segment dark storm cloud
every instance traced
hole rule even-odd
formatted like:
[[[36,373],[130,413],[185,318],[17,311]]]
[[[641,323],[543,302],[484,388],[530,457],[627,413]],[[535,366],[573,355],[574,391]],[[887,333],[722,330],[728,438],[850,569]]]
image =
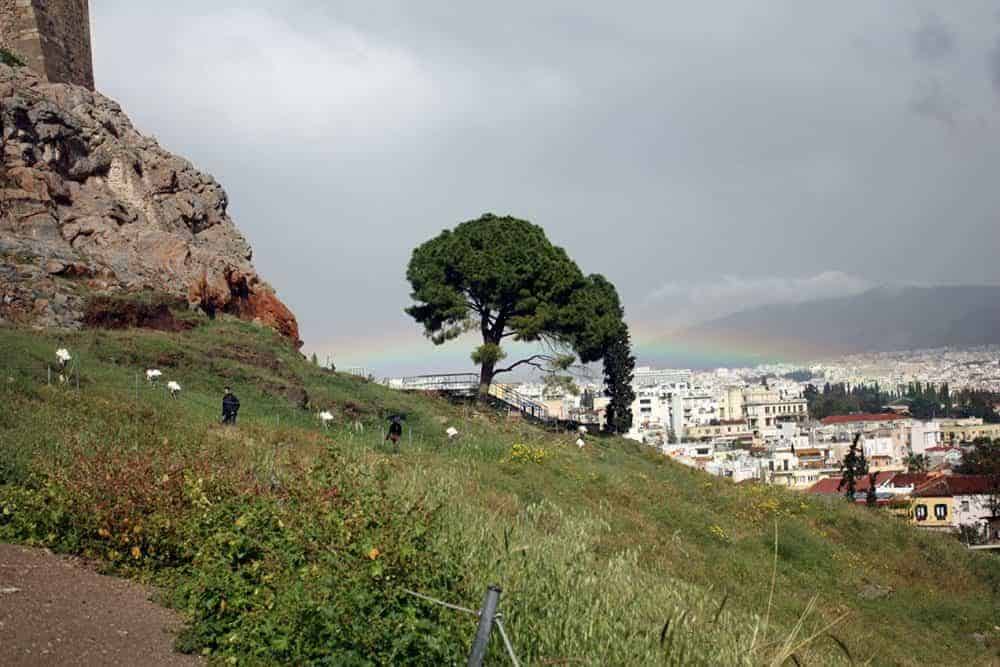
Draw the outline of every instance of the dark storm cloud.
[[[941,19],[936,13],[925,16],[919,27],[911,35],[911,47],[914,57],[921,61],[933,63],[943,60],[954,53],[956,49],[956,38],[954,33]]]
[[[860,285],[900,282],[996,282],[1000,192],[992,183],[1000,164],[997,102],[983,63],[1000,93],[1000,53],[994,3],[895,0],[847,3],[735,0],[726,3],[552,0],[548,2],[456,3],[450,0],[369,0],[365,2],[186,0],[164,3],[104,0],[92,3],[98,86],[121,102],[141,128],[216,175],[229,191],[232,213],[255,247],[255,262],[301,318],[306,345],[343,363],[369,364],[365,343],[393,337],[411,339],[413,350],[431,350],[402,311],[409,297],[404,268],[414,246],[445,228],[489,210],[536,221],[589,272],[603,272],[618,286],[632,320],[649,327],[704,314],[685,293],[712,296],[712,313],[769,299],[850,292]]]

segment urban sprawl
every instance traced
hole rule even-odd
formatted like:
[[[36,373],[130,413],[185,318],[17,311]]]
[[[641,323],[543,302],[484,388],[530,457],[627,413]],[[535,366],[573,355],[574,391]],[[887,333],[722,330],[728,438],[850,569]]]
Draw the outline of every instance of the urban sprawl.
[[[737,369],[723,368],[703,372],[681,369],[636,368],[634,379],[633,425],[626,437],[658,449],[678,462],[739,483],[774,484],[815,494],[844,495],[842,463],[856,439],[870,472],[857,482],[855,500],[889,506],[922,528],[967,532],[981,541],[1000,540],[997,480],[988,475],[962,473],[963,458],[976,444],[1000,439],[1000,346],[965,349],[945,349],[855,355],[821,363],[802,365],[776,364]],[[606,401],[597,382],[581,383],[577,392],[535,381],[512,386],[562,420],[602,426]]]

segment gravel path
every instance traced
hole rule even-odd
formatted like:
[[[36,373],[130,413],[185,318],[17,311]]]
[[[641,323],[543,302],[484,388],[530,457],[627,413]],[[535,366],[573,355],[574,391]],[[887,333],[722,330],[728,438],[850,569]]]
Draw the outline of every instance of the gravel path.
[[[179,665],[200,665],[200,659],[176,653],[172,647],[174,634],[181,624],[176,614],[149,602],[149,590],[133,582],[97,574],[72,561],[41,550],[0,544],[0,664],[9,667],[24,665]]]

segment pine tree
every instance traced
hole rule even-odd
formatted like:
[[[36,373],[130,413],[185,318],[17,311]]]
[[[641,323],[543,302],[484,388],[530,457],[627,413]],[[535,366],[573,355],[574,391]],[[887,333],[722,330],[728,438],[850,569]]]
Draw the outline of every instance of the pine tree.
[[[863,449],[858,447],[861,439],[861,435],[859,432],[855,437],[849,450],[840,466],[842,475],[837,491],[845,490],[845,497],[850,502],[854,502],[857,482],[868,474],[868,464]]]
[[[625,433],[632,427],[633,416],[631,407],[636,395],[631,387],[634,376],[635,358],[631,353],[630,336],[627,327],[623,325],[619,334],[608,347],[604,355],[604,370],[605,390],[610,399],[606,412],[606,430],[613,433]]]

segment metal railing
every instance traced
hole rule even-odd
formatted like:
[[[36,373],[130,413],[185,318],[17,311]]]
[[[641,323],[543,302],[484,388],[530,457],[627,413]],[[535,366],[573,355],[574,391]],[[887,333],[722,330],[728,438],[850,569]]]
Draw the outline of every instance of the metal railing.
[[[491,384],[489,392],[490,396],[519,411],[526,416],[543,421],[550,421],[554,418],[549,414],[548,408],[543,404],[533,400],[522,394],[509,385],[501,384]]]
[[[416,391],[437,391],[466,392],[478,389],[479,381],[479,375],[471,373],[460,373],[456,374],[445,374],[413,376],[401,378],[398,382],[389,386],[395,386],[403,390]]]
[[[389,386],[406,391],[436,391],[460,394],[472,394],[479,390],[479,375],[472,373],[456,373],[454,374],[435,374],[404,377],[390,382]],[[547,422],[554,419],[545,405],[526,396],[510,385],[493,383],[490,387],[489,396],[529,417]]]

